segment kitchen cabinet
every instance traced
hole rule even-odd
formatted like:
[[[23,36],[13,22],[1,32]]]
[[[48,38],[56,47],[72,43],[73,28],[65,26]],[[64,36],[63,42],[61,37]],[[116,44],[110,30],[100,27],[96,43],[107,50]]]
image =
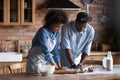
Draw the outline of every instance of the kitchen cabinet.
[[[35,24],[35,0],[21,0],[21,24],[24,25],[31,25]]]
[[[35,19],[35,0],[0,0],[0,14],[1,12],[0,17],[0,25],[34,25]]]
[[[4,8],[3,4],[3,0],[0,0],[0,23],[3,22],[3,15],[4,9],[2,8]]]

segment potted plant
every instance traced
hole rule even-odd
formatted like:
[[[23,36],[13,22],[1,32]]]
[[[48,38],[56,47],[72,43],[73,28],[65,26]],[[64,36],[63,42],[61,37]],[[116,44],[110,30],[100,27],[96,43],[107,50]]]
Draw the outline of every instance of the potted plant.
[[[102,42],[105,43],[106,43],[110,45],[111,46],[111,50],[116,50],[114,51],[118,50],[117,47],[118,46],[117,43],[118,37],[120,40],[120,35],[118,30],[114,27],[110,27],[112,26],[108,27],[105,27],[103,32],[102,35],[104,41]]]

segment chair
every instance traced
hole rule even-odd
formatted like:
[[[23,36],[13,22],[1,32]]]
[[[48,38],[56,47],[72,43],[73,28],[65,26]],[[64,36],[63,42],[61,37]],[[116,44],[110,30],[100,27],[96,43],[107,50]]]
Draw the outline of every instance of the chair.
[[[5,69],[3,65],[1,68],[0,66],[0,74],[4,74],[5,72],[5,70],[3,69]]]
[[[2,64],[1,62],[0,67],[0,74],[9,74],[10,72],[8,66],[7,68],[7,64],[2,63],[4,64]]]
[[[13,73],[11,74],[16,73],[24,73],[26,70],[25,71],[26,67],[26,63],[15,63],[17,64],[12,64],[8,66],[8,67],[10,71],[10,73]]]

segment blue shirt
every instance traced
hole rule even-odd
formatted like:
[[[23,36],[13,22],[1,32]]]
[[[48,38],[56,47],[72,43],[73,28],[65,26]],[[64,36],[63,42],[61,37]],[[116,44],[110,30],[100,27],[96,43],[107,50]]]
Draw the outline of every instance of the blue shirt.
[[[36,34],[32,41],[32,47],[37,46],[41,46],[42,48],[42,53],[44,53],[45,57],[46,60],[50,62],[55,62],[53,61],[58,62],[60,62],[60,54],[58,50],[59,40],[59,32],[54,32],[54,33],[46,28],[44,27],[43,27],[39,29]],[[56,44],[52,51],[50,51],[49,46],[49,44],[48,39],[52,40],[56,40]],[[53,56],[53,58],[51,54],[55,55]]]
[[[80,55],[80,53],[84,53],[88,55],[90,54],[90,52],[92,41],[94,37],[94,31],[93,27],[88,24],[87,24],[86,28],[82,31],[81,32],[77,31],[75,25],[75,21],[72,21],[68,23],[63,26],[62,31],[62,36],[61,45],[62,49],[71,49],[73,55],[73,59],[74,59]]]

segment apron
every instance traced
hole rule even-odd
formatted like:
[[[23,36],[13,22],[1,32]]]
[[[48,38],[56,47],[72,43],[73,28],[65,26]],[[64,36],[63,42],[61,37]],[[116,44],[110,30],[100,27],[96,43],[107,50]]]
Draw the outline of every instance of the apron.
[[[61,56],[61,62],[62,66],[65,66],[70,68],[71,66],[71,64],[70,64],[66,55],[65,51],[61,49],[60,52],[61,50],[60,58]],[[77,55],[77,57],[73,59],[76,65],[79,64],[79,63],[81,59],[81,55],[80,53],[78,57]]]
[[[41,65],[50,64],[49,62],[45,60],[45,56],[42,52],[42,47],[40,46],[36,46],[38,47],[34,47],[29,51],[28,60],[27,58],[26,72],[29,73],[39,73],[38,68],[38,66],[41,67],[43,66]],[[48,41],[49,52],[51,52],[54,48],[56,44],[56,39],[54,39],[54,40],[49,38]],[[51,55],[52,55],[52,54],[51,53]]]
[[[79,63],[81,59],[81,54],[79,54],[79,56],[74,59],[74,61],[76,65],[79,64]]]

